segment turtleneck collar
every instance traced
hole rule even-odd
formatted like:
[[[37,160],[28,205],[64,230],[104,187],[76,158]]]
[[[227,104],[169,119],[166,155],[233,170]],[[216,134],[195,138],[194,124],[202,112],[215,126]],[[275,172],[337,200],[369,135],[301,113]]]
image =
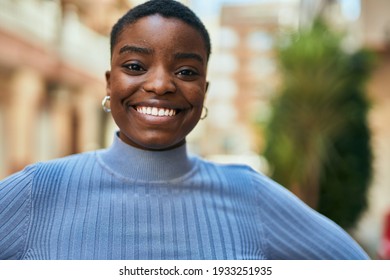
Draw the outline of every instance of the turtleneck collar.
[[[113,172],[129,179],[137,181],[146,181],[150,182],[157,181],[167,181],[177,179],[186,175],[194,166],[194,161],[188,156],[186,144],[170,150],[162,151],[151,151],[139,149],[129,145],[123,142],[115,132],[113,144],[107,149],[99,153],[99,156],[105,166]]]

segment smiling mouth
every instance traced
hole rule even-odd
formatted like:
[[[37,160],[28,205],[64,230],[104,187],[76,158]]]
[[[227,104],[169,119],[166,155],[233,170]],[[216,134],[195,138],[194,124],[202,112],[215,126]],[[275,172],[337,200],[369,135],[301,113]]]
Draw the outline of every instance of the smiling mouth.
[[[154,116],[163,117],[170,117],[175,116],[178,112],[177,110],[173,109],[162,108],[154,107],[138,106],[134,108],[136,109],[136,111],[142,114]]]

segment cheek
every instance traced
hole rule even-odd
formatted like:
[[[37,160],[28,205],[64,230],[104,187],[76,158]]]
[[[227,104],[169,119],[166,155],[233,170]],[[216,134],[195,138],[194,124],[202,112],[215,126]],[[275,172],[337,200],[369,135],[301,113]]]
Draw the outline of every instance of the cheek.
[[[182,92],[186,93],[184,95],[188,102],[195,108],[195,107],[199,107],[202,108],[203,106],[204,101],[205,97],[205,92],[202,86],[197,86],[199,87],[191,87],[187,88]]]
[[[134,83],[133,79],[130,77],[126,75],[117,75],[116,78],[111,81],[112,86],[111,88],[111,92],[112,94],[120,96],[129,91]]]
[[[111,106],[120,110],[122,110],[119,107],[123,108],[127,99],[131,97],[137,90],[137,84],[134,80],[123,75],[121,76],[123,77],[119,77],[113,80],[112,79],[112,84],[110,93],[111,97]]]

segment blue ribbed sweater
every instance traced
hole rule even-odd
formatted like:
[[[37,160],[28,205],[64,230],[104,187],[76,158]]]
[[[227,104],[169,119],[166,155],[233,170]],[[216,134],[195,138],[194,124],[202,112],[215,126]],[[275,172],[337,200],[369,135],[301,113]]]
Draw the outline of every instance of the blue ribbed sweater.
[[[43,163],[34,164],[0,182],[0,259],[246,259],[364,259],[368,256],[343,230],[326,218],[309,208],[288,191],[266,177],[245,166],[215,164],[187,154],[185,145],[173,150],[158,152],[139,150],[127,145],[116,137],[113,144],[109,149],[75,155]]]

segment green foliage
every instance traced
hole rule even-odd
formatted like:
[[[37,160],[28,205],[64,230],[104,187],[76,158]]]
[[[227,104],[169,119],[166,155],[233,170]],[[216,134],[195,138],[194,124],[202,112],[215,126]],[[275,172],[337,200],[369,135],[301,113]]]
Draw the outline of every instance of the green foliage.
[[[281,45],[278,49],[278,54],[283,84],[280,91],[272,101],[273,112],[266,128],[266,147],[264,153],[271,167],[272,177],[283,185],[291,189],[308,204],[346,228],[352,227],[366,206],[366,194],[371,174],[371,154],[367,121],[368,103],[364,94],[364,84],[371,70],[372,60],[370,52],[361,50],[353,54],[346,53],[341,47],[342,37],[331,30],[320,19],[314,22],[312,28],[292,34],[287,44]]]

